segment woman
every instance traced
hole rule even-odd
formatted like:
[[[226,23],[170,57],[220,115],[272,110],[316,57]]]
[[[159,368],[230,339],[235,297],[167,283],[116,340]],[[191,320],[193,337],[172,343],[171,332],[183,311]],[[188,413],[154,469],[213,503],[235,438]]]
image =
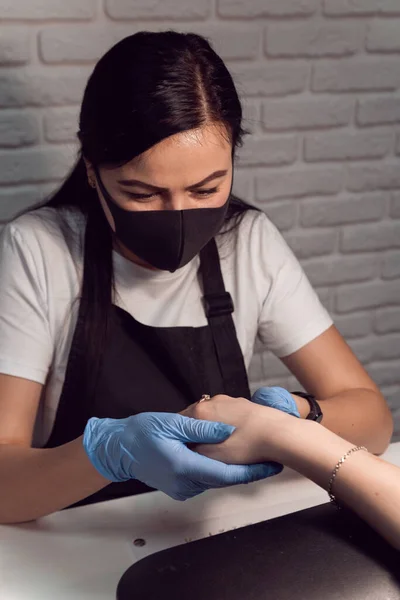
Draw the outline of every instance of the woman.
[[[232,196],[233,158],[243,136],[241,106],[229,71],[204,39],[194,34],[141,32],[118,43],[100,60],[88,82],[81,109],[79,136],[81,151],[78,163],[61,188],[45,206],[20,217],[3,230],[1,241],[0,342],[0,484],[0,522],[17,522],[35,518],[81,501],[89,502],[149,490],[144,483],[183,501],[209,488],[253,481],[277,473],[281,467],[273,464],[227,466],[191,451],[186,444],[222,442],[233,429],[210,422],[199,422],[177,414],[205,393],[250,397],[246,370],[249,364],[256,334],[289,368],[315,398],[296,396],[298,414],[319,420],[354,443],[364,443],[375,453],[385,450],[392,433],[391,415],[381,394],[338,333],[287,245],[266,216]]]
[[[218,460],[251,462],[273,460],[291,467],[327,490],[335,503],[344,504],[351,508],[390,543],[400,550],[400,469],[367,452],[366,448],[358,447],[312,421],[294,418],[284,413],[293,411],[293,401],[284,389],[273,390],[282,397],[279,411],[271,407],[272,389],[262,388],[254,395],[252,403],[242,398],[233,399],[226,396],[218,396],[208,402],[195,404],[182,413],[193,418],[221,421],[237,427],[236,431],[225,443],[214,446],[209,445],[196,448],[198,452]],[[247,454],[242,453],[245,446]]]

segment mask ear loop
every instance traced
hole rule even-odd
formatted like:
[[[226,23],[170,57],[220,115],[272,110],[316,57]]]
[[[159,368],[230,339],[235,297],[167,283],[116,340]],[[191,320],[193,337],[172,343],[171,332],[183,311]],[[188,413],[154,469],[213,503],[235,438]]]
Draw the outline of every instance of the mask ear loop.
[[[108,204],[113,203],[111,204],[116,204],[112,197],[104,185],[97,167],[94,167],[94,171],[97,183],[98,186],[103,196]]]

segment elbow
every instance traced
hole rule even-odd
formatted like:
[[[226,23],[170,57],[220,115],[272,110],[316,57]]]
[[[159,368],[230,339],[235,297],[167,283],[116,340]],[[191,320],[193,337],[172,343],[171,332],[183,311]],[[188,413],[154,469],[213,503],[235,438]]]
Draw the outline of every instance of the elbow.
[[[32,516],[27,516],[11,514],[0,514],[0,526],[5,525],[17,525],[28,524],[34,522],[39,518],[44,515]]]
[[[393,419],[392,414],[383,396],[380,393],[377,398],[379,405],[380,419],[376,423],[374,433],[374,439],[370,446],[369,451],[376,455],[381,455],[386,451],[391,441],[393,434]]]

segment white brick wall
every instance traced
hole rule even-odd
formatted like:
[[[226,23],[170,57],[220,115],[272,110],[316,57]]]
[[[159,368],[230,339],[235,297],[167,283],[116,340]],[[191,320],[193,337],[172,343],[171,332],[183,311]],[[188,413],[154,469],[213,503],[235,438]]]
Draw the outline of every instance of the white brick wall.
[[[240,195],[259,204],[280,228],[300,259],[321,297],[334,316],[340,330],[382,388],[396,416],[396,433],[400,434],[400,0],[18,0],[0,0],[0,223],[45,196],[63,177],[73,161],[76,145],[77,115],[84,85],[96,59],[118,40],[140,29],[196,31],[209,37],[230,67],[245,103],[246,127],[253,132],[239,156],[235,186]],[[258,348],[250,371],[253,388],[262,383],[292,386],[297,384],[280,362]]]

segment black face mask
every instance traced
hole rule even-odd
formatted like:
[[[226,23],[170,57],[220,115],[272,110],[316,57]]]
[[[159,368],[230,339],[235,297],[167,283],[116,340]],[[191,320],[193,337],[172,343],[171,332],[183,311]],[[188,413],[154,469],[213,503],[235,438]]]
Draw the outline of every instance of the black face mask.
[[[114,220],[117,238],[131,251],[140,258],[156,268],[173,272],[190,262],[200,251],[219,231],[224,221],[228,207],[229,201],[217,208],[209,208],[178,210],[137,211],[127,211],[118,206],[106,189],[97,170],[96,175],[98,184]]]

